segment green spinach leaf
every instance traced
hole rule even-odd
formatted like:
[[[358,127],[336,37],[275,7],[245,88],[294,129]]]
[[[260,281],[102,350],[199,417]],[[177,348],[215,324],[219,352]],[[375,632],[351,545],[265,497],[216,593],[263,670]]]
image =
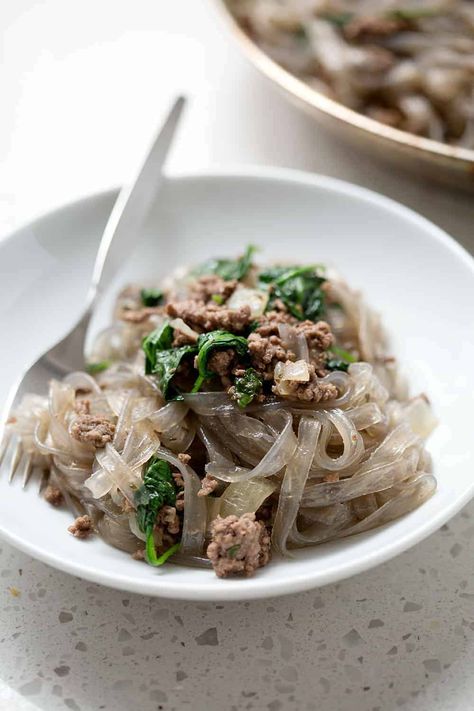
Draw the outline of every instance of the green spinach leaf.
[[[148,563],[155,566],[163,564],[172,553],[176,551],[179,544],[173,546],[161,556],[157,556],[153,533],[158,512],[165,505],[174,506],[176,502],[176,485],[174,481],[169,463],[154,456],[146,463],[143,479],[143,483],[135,493],[134,498],[136,506],[136,518],[138,527],[146,536],[146,558]]]
[[[148,307],[154,307],[160,304],[163,298],[163,292],[158,289],[149,288],[145,288],[140,291],[140,296],[143,306]]]
[[[259,283],[264,288],[271,287],[271,294],[266,310],[272,309],[276,299],[280,299],[291,314],[300,320],[308,319],[314,321],[318,320],[325,312],[325,296],[321,287],[326,279],[317,272],[322,268],[314,265],[305,267],[276,267],[263,271],[259,276]]]
[[[350,364],[356,362],[357,360],[351,353],[333,344],[328,350],[336,356],[327,360],[326,364],[326,368],[331,371],[338,370],[347,371]]]
[[[187,345],[179,347],[156,352],[156,364],[153,373],[157,377],[159,386],[165,400],[178,399],[182,399],[180,390],[173,382],[174,377],[184,358],[188,356],[194,356],[197,351],[197,347],[191,345]]]
[[[155,371],[157,352],[165,350],[171,349],[172,345],[174,330],[168,322],[165,322],[162,326],[154,330],[143,339],[142,344],[142,348],[145,354],[145,374],[151,374]]]
[[[208,367],[208,362],[211,355],[215,350],[219,350],[231,348],[235,350],[238,356],[242,357],[246,356],[248,351],[247,344],[247,339],[222,330],[218,330],[199,335],[197,343],[198,353],[197,360],[198,376],[193,387],[192,392],[197,392],[200,388],[205,380],[214,376],[214,374]]]
[[[105,360],[98,362],[93,362],[87,363],[85,368],[87,373],[91,375],[95,375],[108,369],[112,364],[112,360]]]
[[[248,368],[243,375],[236,378],[232,397],[236,400],[239,407],[244,408],[252,402],[256,395],[260,393],[262,389],[262,379],[254,368]]]
[[[197,347],[193,345],[186,345],[175,348],[172,347],[174,329],[167,322],[159,328],[150,333],[142,342],[142,347],[145,353],[145,373],[155,375],[164,398],[167,400],[180,397],[180,393],[177,387],[173,384],[173,380],[180,365],[185,357],[197,354]]]
[[[256,250],[255,246],[249,245],[246,250],[243,256],[236,260],[222,259],[212,259],[205,262],[201,265],[193,272],[195,276],[200,276],[208,274],[214,274],[221,277],[224,281],[235,280],[241,280],[247,275],[252,263],[252,257]]]

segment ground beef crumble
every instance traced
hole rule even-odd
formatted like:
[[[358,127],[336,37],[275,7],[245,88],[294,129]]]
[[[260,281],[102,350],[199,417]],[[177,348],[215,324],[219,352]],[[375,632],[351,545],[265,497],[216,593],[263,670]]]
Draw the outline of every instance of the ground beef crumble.
[[[155,526],[160,527],[164,530],[173,535],[179,533],[180,529],[180,520],[176,512],[176,508],[171,506],[165,505],[160,510],[158,513]]]
[[[295,353],[291,351],[279,336],[278,325],[282,323],[294,324],[298,321],[288,313],[272,311],[266,314],[260,321],[258,327],[248,336],[248,347],[252,366],[262,375],[265,380],[273,380],[274,369],[278,362],[294,361],[296,357]]]
[[[261,320],[258,326],[250,335],[248,339],[248,346],[253,367],[262,374],[265,380],[273,380],[275,368],[278,362],[295,361],[296,355],[279,335],[279,324],[286,324],[295,330],[296,334],[303,334],[308,346],[309,356],[317,374],[321,377],[328,373],[325,368],[326,358],[325,352],[332,344],[334,339],[329,324],[323,321],[313,322],[308,320],[299,321],[287,312],[271,311]]]
[[[68,527],[68,531],[75,537],[80,539],[84,539],[93,533],[93,525],[92,520],[89,515],[84,515],[75,519],[74,523]]]
[[[207,275],[201,277],[191,284],[190,291],[190,298],[199,301],[206,303],[213,300],[213,296],[221,297],[224,302],[230,297],[235,290],[238,284],[237,279],[227,281],[216,275]]]
[[[86,398],[81,399],[77,399],[75,402],[74,407],[75,412],[79,415],[86,415],[90,414],[90,410],[91,404],[90,400]]]
[[[169,303],[166,307],[166,313],[173,318],[180,318],[194,330],[202,333],[217,330],[225,330],[234,333],[239,333],[249,326],[252,320],[250,308],[245,306],[235,310],[228,309],[213,302],[206,304],[192,300]]]
[[[181,521],[177,513],[177,506],[171,506],[165,505],[158,512],[154,528],[154,538],[156,547],[159,553],[166,551],[172,545],[177,542],[181,526]]]
[[[44,499],[49,503],[54,506],[58,506],[62,504],[64,500],[63,494],[59,488],[51,484],[45,487],[44,494]]]
[[[182,490],[177,493],[175,506],[176,510],[180,512],[184,510],[184,490]]]
[[[214,351],[209,358],[207,365],[210,372],[214,373],[221,378],[221,381],[224,388],[229,388],[232,383],[230,376],[232,374],[237,363],[237,357],[235,352],[232,348]]]
[[[163,308],[160,306],[156,307],[145,307],[137,309],[124,309],[119,312],[119,319],[127,323],[138,324],[144,323],[146,321],[150,318],[150,316],[158,315],[163,313]]]
[[[218,516],[211,524],[211,540],[207,549],[207,556],[211,561],[215,572],[218,577],[225,577],[236,574],[252,575],[256,569],[267,564],[270,559],[270,534],[262,522],[256,521],[254,513],[247,513],[239,517],[232,515],[222,518]]]
[[[201,488],[197,494],[200,497],[207,496],[213,492],[217,487],[219,483],[215,478],[208,474],[201,480]]]
[[[115,426],[106,416],[84,414],[76,418],[70,426],[70,434],[79,441],[84,443],[91,444],[97,448],[103,447],[108,443],[112,441],[115,431]]]
[[[300,323],[295,327],[297,332],[305,336],[308,346],[310,362],[314,365],[317,376],[323,377],[328,372],[325,367],[326,361],[326,351],[334,343],[334,337],[328,322],[322,321],[314,323],[308,320]]]

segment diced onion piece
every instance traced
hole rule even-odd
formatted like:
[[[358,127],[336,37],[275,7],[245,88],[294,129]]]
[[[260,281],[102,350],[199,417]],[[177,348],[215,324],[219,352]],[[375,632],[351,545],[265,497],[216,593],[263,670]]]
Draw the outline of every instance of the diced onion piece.
[[[171,327],[185,335],[194,341],[198,341],[197,340],[199,334],[188,326],[181,318],[175,318],[169,322]]]
[[[238,287],[231,296],[226,303],[227,307],[232,310],[238,310],[244,306],[249,306],[250,308],[252,319],[260,316],[264,313],[268,300],[268,292],[261,290],[254,289],[246,287]]]
[[[304,383],[309,381],[310,377],[308,363],[304,360],[299,360],[294,362],[290,361],[282,362],[277,363],[274,373],[275,382],[279,385],[279,390],[281,394],[289,394],[291,388],[285,388],[285,383],[296,382]]]

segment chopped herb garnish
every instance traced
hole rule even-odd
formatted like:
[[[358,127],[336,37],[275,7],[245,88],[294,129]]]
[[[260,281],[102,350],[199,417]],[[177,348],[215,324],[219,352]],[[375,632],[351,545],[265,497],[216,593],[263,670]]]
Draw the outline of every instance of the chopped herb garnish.
[[[158,289],[148,288],[150,289],[145,288],[141,290],[140,295],[142,303],[145,307],[154,307],[160,304],[163,298],[163,292]]]
[[[239,407],[243,408],[250,404],[253,400],[262,390],[262,379],[254,368],[248,368],[242,376],[236,378],[235,381],[232,398],[236,400]]]
[[[218,330],[199,335],[197,343],[198,354],[197,359],[198,376],[191,392],[198,392],[204,381],[212,377],[216,374],[208,368],[208,362],[210,357],[215,350],[229,349],[230,348],[235,350],[238,356],[243,357],[247,355],[247,339],[222,330]]]
[[[276,267],[262,272],[259,276],[260,286],[271,287],[270,298],[266,310],[272,310],[275,300],[280,299],[291,314],[300,320],[308,319],[315,321],[322,316],[325,310],[325,296],[321,287],[326,279],[318,273],[318,268],[321,272],[321,267],[313,265],[305,267]]]
[[[90,374],[90,375],[94,375],[104,371],[108,369],[112,364],[112,360],[102,360],[104,361],[87,363],[85,367],[86,372]]]
[[[195,276],[200,276],[208,274],[214,274],[221,277],[224,281],[235,280],[241,280],[247,275],[252,263],[252,257],[256,250],[255,246],[249,245],[243,256],[237,260],[221,259],[212,259],[205,262],[201,265],[193,272]]]
[[[241,546],[241,544],[236,544],[228,548],[226,552],[229,558],[234,559],[238,552]]]
[[[146,358],[145,363],[145,373],[156,375],[159,386],[164,398],[167,400],[180,398],[181,394],[179,390],[173,382],[174,377],[184,358],[197,354],[197,347],[193,345],[186,345],[175,348],[172,347],[174,329],[167,322],[164,325],[152,332],[143,340],[142,347],[145,353]]]
[[[157,555],[153,532],[159,510],[165,505],[174,506],[176,502],[176,485],[174,481],[169,463],[154,456],[146,463],[143,479],[143,483],[133,496],[136,506],[136,520],[140,531],[146,535],[146,560],[151,565],[158,566],[163,564],[178,548],[179,544],[174,545],[159,557]]]
[[[224,303],[224,298],[222,295],[218,294],[213,294],[211,298],[216,304],[221,305]]]
[[[333,345],[328,350],[333,353],[338,357],[328,359],[326,363],[326,368],[331,371],[336,370],[342,370],[347,372],[348,368],[350,364],[356,362],[357,360],[351,353],[337,346]]]

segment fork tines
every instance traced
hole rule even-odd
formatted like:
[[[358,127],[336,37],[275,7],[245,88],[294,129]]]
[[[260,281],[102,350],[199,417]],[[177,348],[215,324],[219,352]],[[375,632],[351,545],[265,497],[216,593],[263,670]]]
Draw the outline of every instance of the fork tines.
[[[10,435],[4,450],[1,463],[2,464],[1,471],[6,473],[9,483],[12,481],[18,469],[21,460],[24,468],[22,446],[20,438],[14,435]]]
[[[11,438],[11,431],[5,428],[2,438],[0,442],[0,465],[1,465],[6,453],[7,448]]]

